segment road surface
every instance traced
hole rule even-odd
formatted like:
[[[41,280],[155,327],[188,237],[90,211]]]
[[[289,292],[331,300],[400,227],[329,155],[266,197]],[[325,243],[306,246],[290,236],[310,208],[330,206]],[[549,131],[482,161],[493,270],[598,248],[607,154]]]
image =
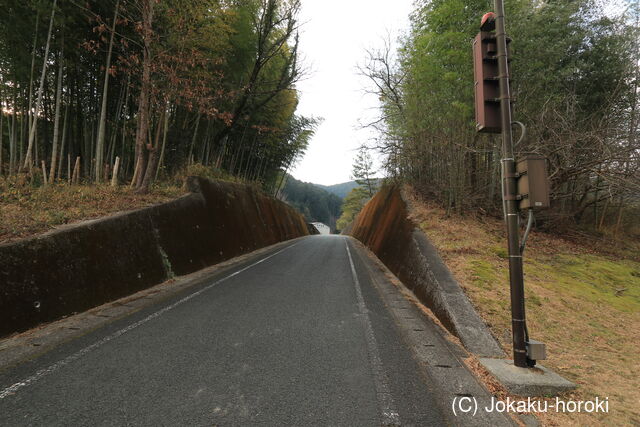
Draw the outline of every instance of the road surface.
[[[230,270],[214,274],[203,283],[47,351],[37,357],[0,372],[0,425],[335,425],[352,426],[407,425],[444,425],[445,409],[428,377],[420,374],[421,369],[388,308],[363,261],[367,255],[348,238],[340,236],[315,236],[294,240],[246,261]]]

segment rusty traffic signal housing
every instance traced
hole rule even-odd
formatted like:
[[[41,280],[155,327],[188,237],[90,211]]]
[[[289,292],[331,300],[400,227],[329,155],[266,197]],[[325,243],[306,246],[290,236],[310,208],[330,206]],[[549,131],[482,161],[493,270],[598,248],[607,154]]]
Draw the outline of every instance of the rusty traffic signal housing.
[[[474,41],[473,45],[474,67],[474,79],[476,123],[476,128],[479,132],[500,133],[501,129],[500,103],[499,96],[498,62],[496,57],[497,49],[495,35],[489,32],[479,32]]]
[[[516,171],[518,175],[517,186],[519,201],[519,209],[540,209],[549,208],[550,204],[549,195],[549,185],[547,169],[547,161],[545,157],[537,155],[528,155],[517,162]]]
[[[476,128],[477,132],[494,133],[501,133],[501,123],[499,89],[499,79],[496,37],[494,33],[486,31],[482,31],[476,35],[473,44],[475,108]]]

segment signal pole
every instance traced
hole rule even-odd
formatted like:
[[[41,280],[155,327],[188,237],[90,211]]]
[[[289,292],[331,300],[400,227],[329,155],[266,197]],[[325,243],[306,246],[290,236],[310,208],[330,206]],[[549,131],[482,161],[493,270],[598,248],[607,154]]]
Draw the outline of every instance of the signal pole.
[[[505,206],[508,241],[509,267],[513,345],[513,353],[514,365],[518,367],[528,367],[528,362],[526,344],[527,339],[526,335],[523,266],[519,237],[516,163],[514,157],[512,135],[511,102],[509,82],[509,73],[507,53],[507,39],[505,31],[504,6],[503,0],[494,0],[496,19],[496,35],[501,121],[502,151],[503,156],[501,160],[503,171],[504,188],[503,193],[503,202]]]

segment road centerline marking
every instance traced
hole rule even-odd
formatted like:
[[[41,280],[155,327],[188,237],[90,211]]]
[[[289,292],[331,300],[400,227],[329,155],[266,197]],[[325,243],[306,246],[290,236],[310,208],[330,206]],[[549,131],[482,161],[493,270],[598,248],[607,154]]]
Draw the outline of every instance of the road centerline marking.
[[[138,321],[131,324],[84,348],[70,355],[47,367],[39,370],[31,376],[10,386],[5,388],[0,391],[0,400],[15,394],[20,389],[28,386],[74,361],[79,359],[83,356],[107,343],[165,313],[182,304],[203,293],[217,285],[287,250],[299,244],[301,242],[296,242],[239,270],[232,273],[182,298],[174,303],[159,310]]]
[[[396,426],[400,425],[400,417],[390,390],[388,378],[384,370],[375,336],[362,293],[360,284],[347,240],[345,240],[345,244],[351,269],[352,277],[358,301],[358,307],[360,314],[364,320],[366,343],[372,369],[374,376],[374,381],[378,403],[381,413],[382,425]]]

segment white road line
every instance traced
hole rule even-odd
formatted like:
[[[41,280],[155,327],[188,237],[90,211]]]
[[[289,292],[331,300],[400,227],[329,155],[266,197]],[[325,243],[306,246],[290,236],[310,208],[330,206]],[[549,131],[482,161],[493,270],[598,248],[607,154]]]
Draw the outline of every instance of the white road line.
[[[352,257],[347,240],[345,243],[350,264],[353,280],[357,295],[359,311],[364,319],[367,347],[374,376],[374,380],[378,402],[381,411],[382,425],[387,426],[396,426],[400,425],[400,417],[398,412],[395,408],[395,403],[389,387],[389,382],[382,363],[372,326],[364,300]]]
[[[193,293],[186,296],[174,303],[157,311],[142,319],[124,328],[119,330],[63,359],[46,368],[41,369],[31,376],[8,387],[0,391],[0,400],[14,394],[20,389],[28,386],[68,364],[114,339],[140,326],[203,293],[215,286],[257,265],[300,243],[298,242],[284,248],[256,262],[222,278]]]

